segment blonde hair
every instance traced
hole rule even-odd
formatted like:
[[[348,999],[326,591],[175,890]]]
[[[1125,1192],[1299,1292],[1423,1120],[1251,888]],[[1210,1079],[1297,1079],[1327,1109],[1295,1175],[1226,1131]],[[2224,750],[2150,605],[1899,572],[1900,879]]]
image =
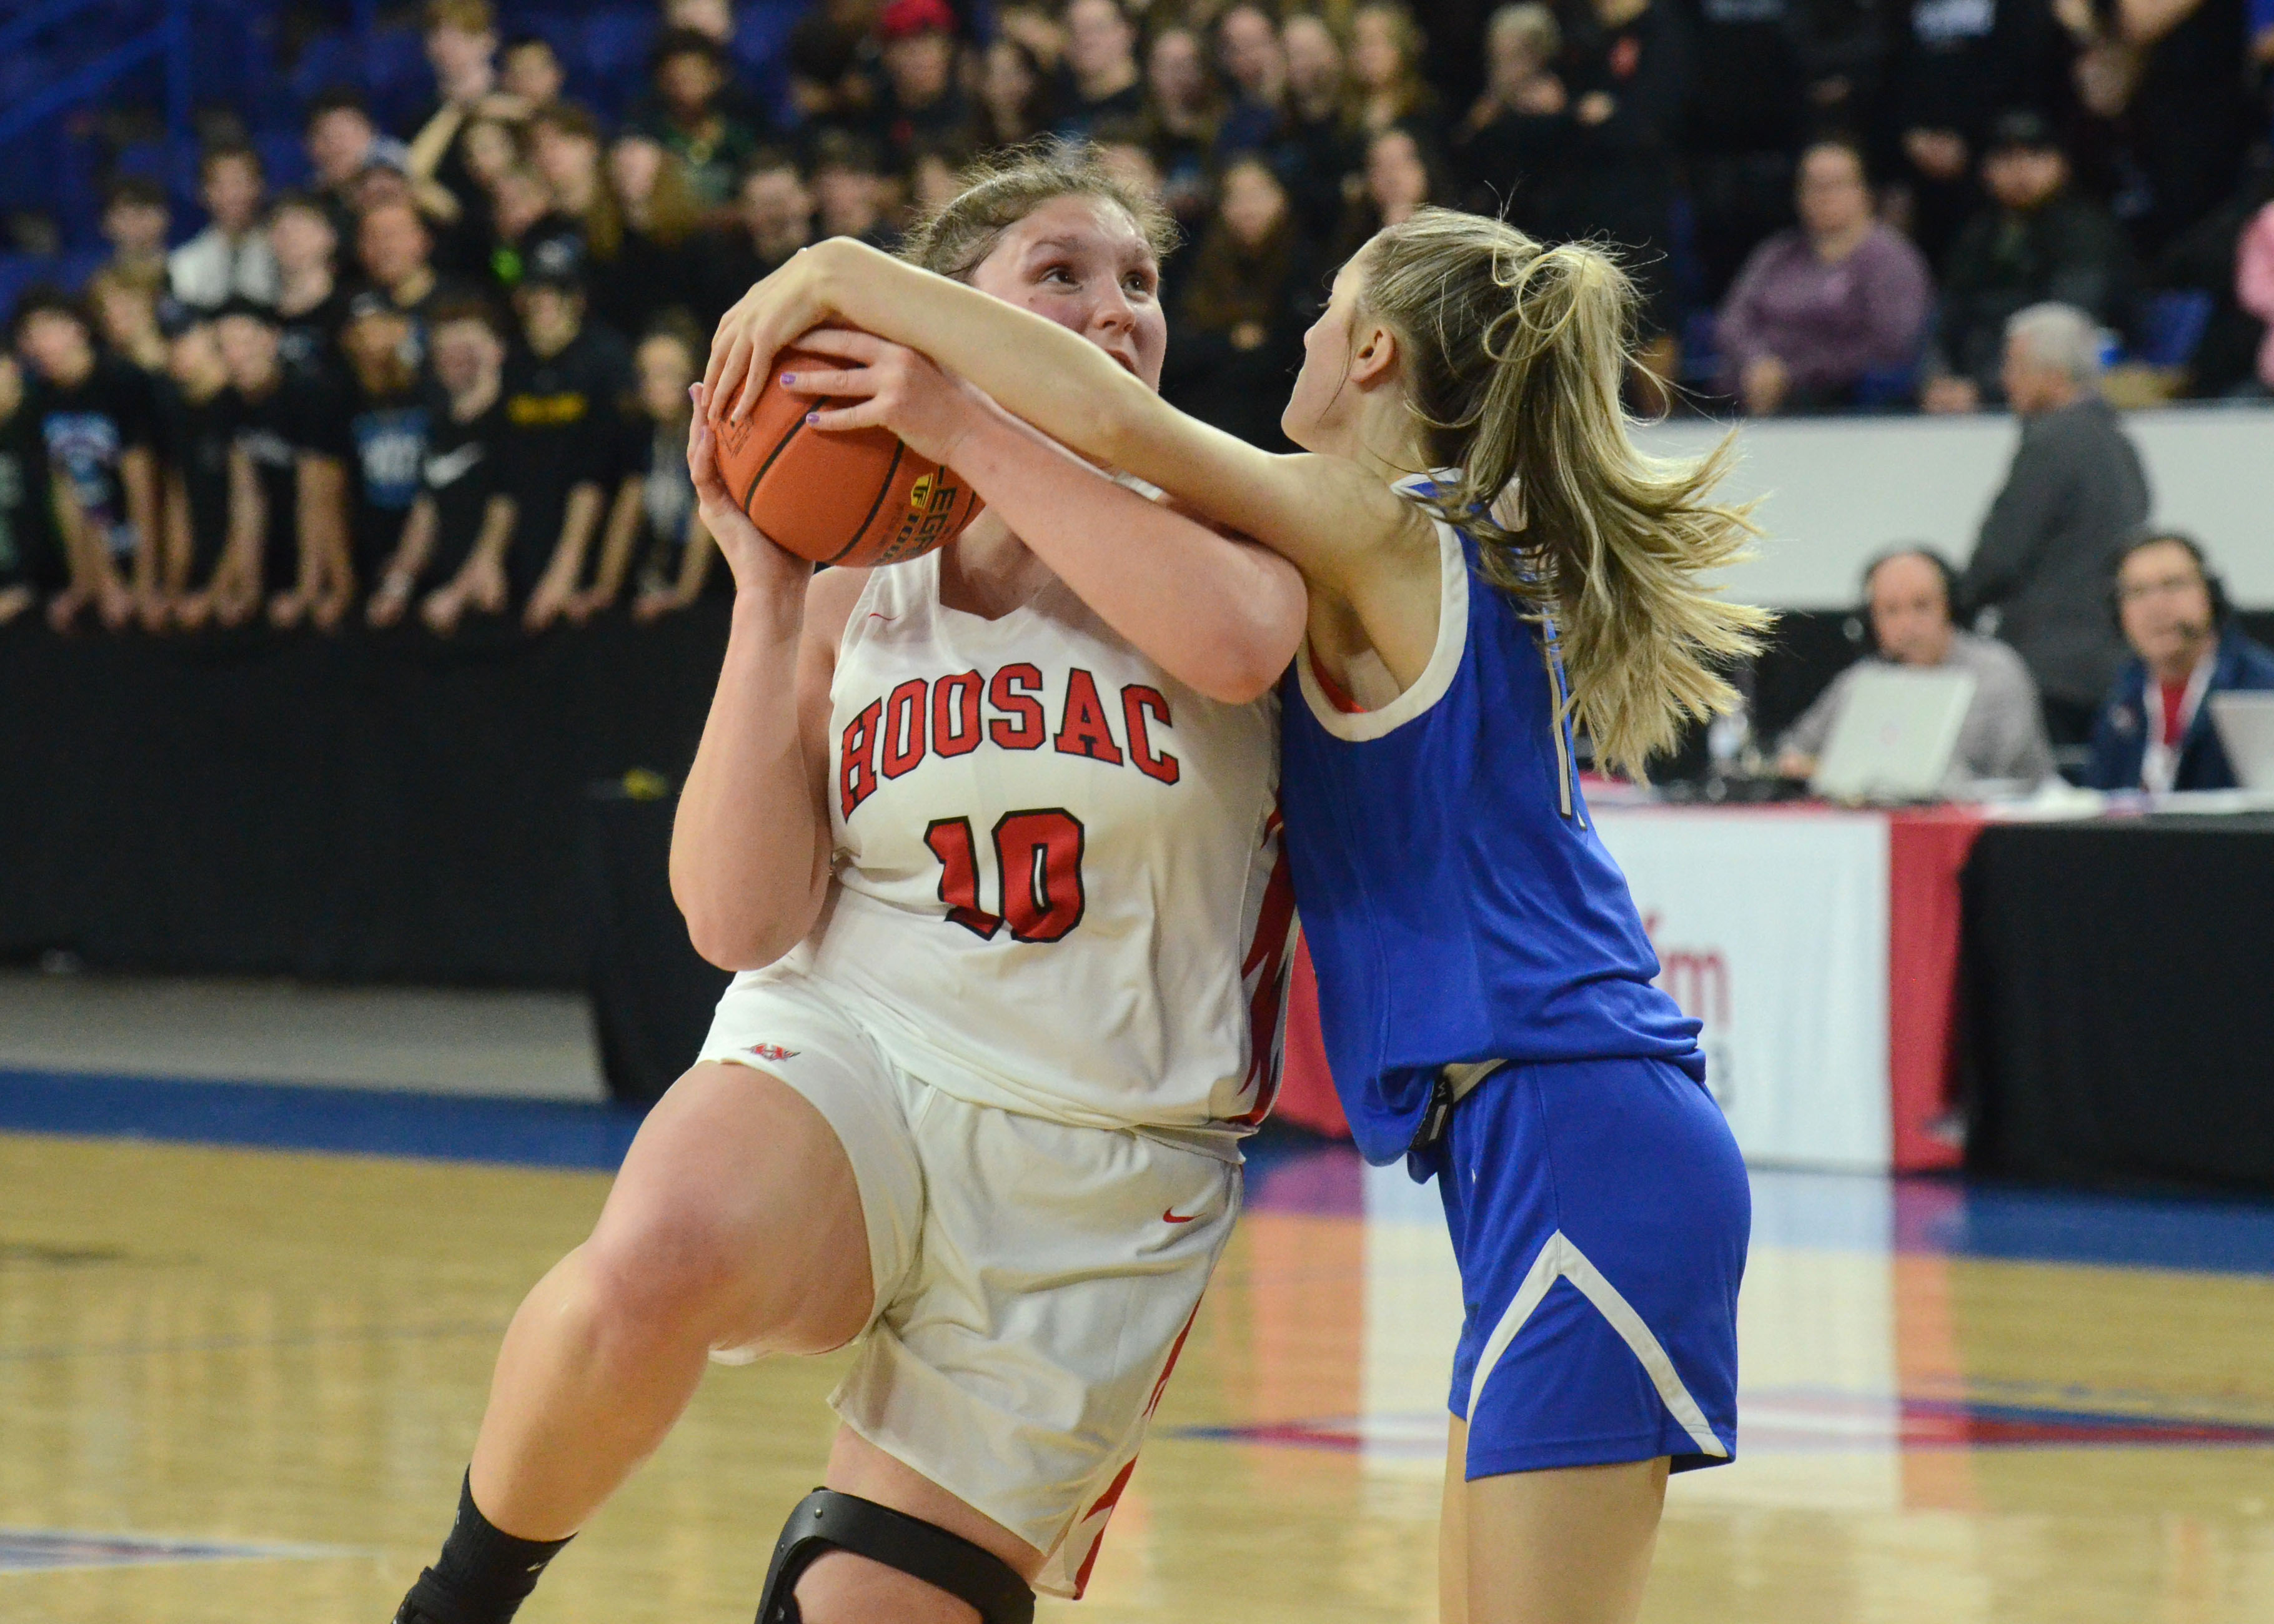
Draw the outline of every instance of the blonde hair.
[[[1743,559],[1753,529],[1744,510],[1710,500],[1730,460],[1729,440],[1705,459],[1669,461],[1646,456],[1634,443],[1620,393],[1632,352],[1636,291],[1612,254],[1587,243],[1544,247],[1503,222],[1437,207],[1379,233],[1362,252],[1359,309],[1389,324],[1405,340],[1409,401],[1432,465],[1461,471],[1423,506],[1476,539],[1485,578],[1542,617],[1553,614],[1556,643],[1571,687],[1569,710],[1608,766],[1638,774],[1648,756],[1672,745],[1681,718],[1703,719],[1737,703],[1720,668],[1755,651],[1772,618],[1766,611],[1725,601],[1698,577]]]
[[[913,224],[900,249],[900,257],[922,267],[962,282],[990,254],[1005,230],[1058,197],[1079,196],[1111,203],[1130,215],[1157,259],[1168,256],[1181,237],[1173,219],[1157,200],[1128,184],[1089,143],[1051,138],[1004,149],[982,158],[959,173],[957,195]]]

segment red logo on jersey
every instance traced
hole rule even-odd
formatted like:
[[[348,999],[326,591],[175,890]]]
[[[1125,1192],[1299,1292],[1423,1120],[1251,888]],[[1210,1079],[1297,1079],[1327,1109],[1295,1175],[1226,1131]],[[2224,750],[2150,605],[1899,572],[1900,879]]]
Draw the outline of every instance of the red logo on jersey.
[[[845,725],[839,741],[838,781],[841,815],[847,819],[883,782],[907,775],[929,757],[961,756],[979,748],[983,739],[999,749],[1028,751],[1050,745],[1056,751],[1111,767],[1128,765],[1164,786],[1177,784],[1182,776],[1178,757],[1160,747],[1154,730],[1174,728],[1168,698],[1154,687],[1134,683],[1121,688],[1118,708],[1088,669],[1070,668],[1061,694],[1048,694],[1041,669],[1020,661],[986,674],[975,670],[931,680],[910,679],[865,706]],[[1058,718],[1055,734],[1050,726],[1053,708]]]
[[[749,1047],[746,1052],[768,1062],[780,1062],[795,1056],[800,1051],[785,1048],[771,1042],[761,1042]]]
[[[1200,1214],[1178,1215],[1173,1213],[1173,1208],[1164,1208],[1163,1222],[1171,1224],[1178,1224],[1194,1222]]]

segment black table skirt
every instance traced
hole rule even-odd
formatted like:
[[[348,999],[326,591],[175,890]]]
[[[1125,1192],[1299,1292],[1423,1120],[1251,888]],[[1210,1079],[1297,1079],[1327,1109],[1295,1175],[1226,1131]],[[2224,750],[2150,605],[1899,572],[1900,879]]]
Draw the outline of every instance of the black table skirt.
[[[584,984],[591,901],[579,835],[587,784],[647,767],[675,786],[694,753],[725,643],[727,604],[712,601],[649,628],[619,616],[532,639],[502,629],[448,643],[416,629],[163,640],[85,634],[61,639],[24,620],[0,629],[0,961],[66,949],[96,969],[208,974],[279,974],[316,981],[573,988]]]
[[[2274,817],[2169,817],[2077,825],[1992,826],[1979,838],[1964,878],[1971,1058],[1977,1097],[1969,1167],[1981,1173],[2064,1183],[2142,1183],[2274,1192]]]

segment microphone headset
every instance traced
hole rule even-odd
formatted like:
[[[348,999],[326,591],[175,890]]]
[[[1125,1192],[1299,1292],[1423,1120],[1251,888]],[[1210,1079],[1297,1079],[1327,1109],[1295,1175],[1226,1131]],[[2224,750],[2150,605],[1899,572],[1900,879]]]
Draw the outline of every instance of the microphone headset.
[[[2106,604],[2112,622],[2121,630],[2121,604],[2117,583],[2122,568],[2131,556],[2150,545],[2177,545],[2193,559],[2209,597],[2211,616],[2210,626],[2196,628],[2198,635],[2214,635],[2225,629],[2232,610],[2222,577],[2210,568],[2204,549],[2193,536],[2176,530],[2148,527],[2136,531],[2119,547],[2112,563]]]

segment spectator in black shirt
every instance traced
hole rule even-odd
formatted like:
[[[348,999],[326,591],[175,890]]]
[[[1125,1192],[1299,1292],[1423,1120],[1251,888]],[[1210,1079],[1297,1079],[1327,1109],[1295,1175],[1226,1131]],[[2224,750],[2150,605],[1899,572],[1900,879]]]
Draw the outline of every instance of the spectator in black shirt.
[[[98,351],[87,318],[72,300],[52,289],[26,291],[14,316],[14,339],[35,379],[31,408],[40,424],[51,464],[71,485],[81,522],[72,528],[72,582],[52,613],[64,625],[92,603],[106,626],[117,630],[136,614],[153,631],[165,624],[165,607],[158,564],[161,517],[154,442],[154,401],[149,380],[132,367]]]
[[[304,447],[311,420],[320,409],[321,383],[291,377],[282,367],[275,317],[265,308],[240,299],[222,307],[215,322],[222,357],[230,376],[234,421],[232,498],[249,504],[249,516],[231,519],[232,538],[242,537],[250,554],[231,564],[258,582],[271,625],[286,629],[307,620],[324,630],[338,626],[355,590],[343,522],[345,468],[338,459]]]
[[[522,340],[508,351],[503,376],[506,417],[514,439],[503,488],[516,501],[516,525],[503,560],[511,602],[522,608],[523,627],[533,632],[544,629],[577,608],[589,553],[627,465],[620,406],[629,387],[629,365],[621,340],[585,325],[581,267],[533,265],[515,298]]]
[[[644,474],[639,484],[636,590],[630,613],[636,622],[648,623],[689,606],[709,590],[731,590],[731,580],[716,568],[716,545],[700,519],[685,455],[691,411],[689,387],[701,375],[700,360],[706,351],[693,330],[674,326],[651,332],[636,350],[639,412],[649,430]]]
[[[98,271],[89,279],[84,296],[94,317],[101,343],[112,355],[154,377],[163,373],[166,364],[166,343],[159,327],[159,291],[122,273],[114,266]]]
[[[1301,361],[1303,331],[1314,312],[1311,307],[1319,277],[1299,229],[1284,187],[1261,154],[1236,158],[1222,174],[1219,207],[1193,258],[1178,316],[1178,338],[1163,393],[1186,410],[1260,447],[1277,452],[1288,445],[1278,425],[1285,380]]]
[[[499,297],[509,297],[523,278],[528,266],[542,256],[546,244],[561,243],[581,261],[585,256],[585,245],[577,222],[555,209],[553,194],[542,176],[531,168],[519,167],[500,177],[493,192],[495,236],[488,255],[488,269]]]
[[[609,177],[622,214],[622,241],[614,265],[594,277],[590,295],[597,316],[620,333],[641,332],[662,310],[696,307],[699,302],[700,260],[696,235],[702,213],[680,162],[651,138],[633,132],[620,136],[609,151]]]
[[[232,486],[236,425],[229,378],[211,316],[197,310],[175,324],[170,335],[168,376],[158,390],[163,465],[164,551],[162,574],[175,623],[192,631],[214,621],[230,627],[244,622],[260,605],[259,583],[250,570],[237,566],[257,553],[258,538],[249,536],[232,548],[232,522],[249,522],[254,512],[251,504],[236,500]]]
[[[431,265],[433,238],[425,222],[409,201],[396,201],[376,206],[363,214],[357,237],[358,259],[369,282],[411,322],[412,365],[422,363],[425,341],[425,312],[440,297],[463,297],[463,291],[446,284]]]
[[[956,79],[955,17],[944,0],[890,0],[878,14],[877,25],[884,71],[882,90],[873,122],[885,146],[890,162],[903,168],[919,144],[944,140],[968,124],[969,114]]]
[[[702,332],[712,332],[723,313],[749,289],[813,240],[814,202],[794,160],[785,150],[771,149],[760,154],[742,181],[740,196],[741,217],[734,228],[707,234],[700,244],[693,315]]]
[[[424,210],[451,225],[463,222],[479,190],[467,161],[465,136],[473,121],[485,115],[524,116],[527,107],[500,91],[496,61],[498,40],[489,0],[428,0],[424,14],[424,44],[435,82],[436,102],[418,121],[405,155],[406,170],[418,188]]]
[[[1135,56],[1136,32],[1118,0],[1070,0],[1064,15],[1066,76],[1054,128],[1070,137],[1093,137],[1103,122],[1141,117],[1145,91]]]
[[[529,126],[531,162],[549,190],[553,217],[580,237],[595,282],[610,279],[624,248],[624,214],[604,164],[600,129],[591,113],[572,102],[560,102],[532,117]]]
[[[1040,63],[1028,45],[1005,34],[989,44],[982,64],[975,134],[983,147],[1014,146],[1031,139],[1046,127],[1050,86]]]
[[[469,300],[439,305],[433,316],[433,370],[440,397],[433,404],[415,499],[395,553],[381,570],[367,606],[367,618],[375,628],[396,624],[418,594],[419,619],[437,635],[453,635],[468,612],[500,614],[507,604],[504,557],[514,530],[516,504],[504,488],[508,432],[502,406],[503,336],[489,307]]]
[[[35,411],[27,406],[25,379],[13,354],[0,350],[0,626],[10,622],[33,606],[42,594],[56,593],[68,580],[60,515],[76,510],[68,487],[50,466],[46,444]]]
[[[1697,52],[1694,88],[1683,139],[1697,223],[1698,256],[1706,300],[1718,305],[1750,252],[1766,237],[1791,225],[1796,156],[1810,112],[1794,16],[1800,0],[1695,0],[1692,20]]]
[[[2255,134],[2263,138],[2264,127],[2252,109],[2248,77],[2238,70],[2247,0],[2059,0],[2055,11],[2081,50],[2073,69],[2078,98],[2114,151],[2119,173],[2137,178],[2119,200],[2142,255],[2158,253],[2231,195],[2240,179]]]
[[[876,0],[824,0],[798,21],[788,35],[786,52],[791,99],[802,119],[810,127],[848,126],[863,119],[872,106],[876,89],[869,69],[870,30]]]
[[[344,320],[346,299],[338,282],[336,260],[339,241],[331,214],[312,193],[293,192],[280,198],[271,213],[267,234],[276,259],[279,285],[276,304],[282,358],[288,372],[306,377],[331,367],[336,360],[336,333]]]
[[[1561,235],[1563,219],[1560,189],[1563,156],[1570,140],[1569,96],[1552,67],[1562,51],[1562,34],[1547,4],[1532,3],[1504,5],[1492,14],[1487,34],[1487,86],[1455,139],[1455,157],[1461,174],[1466,207],[1475,212],[1502,216],[1536,238]]]
[[[707,210],[721,207],[731,196],[736,177],[759,146],[757,130],[734,115],[723,103],[730,79],[722,51],[704,34],[684,28],[666,31],[652,54],[654,94],[639,106],[630,125],[653,136],[685,164],[694,191]]]
[[[1352,16],[1352,46],[1348,55],[1348,117],[1356,133],[1366,138],[1394,125],[1409,128],[1432,150],[1443,143],[1443,122],[1435,92],[1421,78],[1419,63],[1425,42],[1410,11],[1390,0],[1374,0],[1358,7]]]
[[[1427,155],[1412,132],[1394,126],[1375,135],[1367,143],[1361,188],[1346,210],[1327,259],[1337,267],[1345,262],[1385,226],[1402,223],[1425,205],[1443,200],[1446,193],[1442,177],[1434,172]]]
[[[2122,236],[2105,209],[2071,190],[2068,162],[2041,117],[2019,111],[1999,118],[1983,163],[1983,184],[1992,202],[1965,226],[1944,265],[1941,326],[1922,404],[1931,412],[1966,412],[2002,399],[1999,381],[2007,320],[2027,306],[2051,301],[2077,307],[2105,327],[2121,324],[2131,295],[2133,266]]]
[[[1282,58],[1284,64],[1284,113],[1273,148],[1276,168],[1289,192],[1301,232],[1314,243],[1325,241],[1335,230],[1346,204],[1345,182],[1362,164],[1362,154],[1343,124],[1344,63],[1340,46],[1322,20],[1312,13],[1290,16],[1281,31]]]
[[[1216,33],[1218,62],[1233,89],[1233,100],[1219,124],[1218,157],[1267,147],[1278,139],[1288,93],[1289,63],[1278,33],[1269,14],[1256,4],[1244,3],[1229,7],[1217,20]],[[1340,119],[1340,50],[1335,49],[1337,67],[1336,117]]]
[[[886,188],[874,147],[863,139],[840,132],[827,132],[817,141],[812,167],[812,187],[820,237],[851,237],[889,252],[896,238],[885,218]]]
[[[688,31],[709,40],[717,49],[727,76],[718,99],[719,110],[762,139],[773,124],[771,117],[737,79],[734,66],[737,33],[733,0],[661,0],[661,23],[666,31]]]
[[[335,463],[342,471],[337,507],[323,516],[327,530],[343,528],[358,580],[372,580],[395,550],[418,489],[430,412],[413,350],[410,318],[378,292],[365,291],[352,300],[340,341],[344,365],[334,387],[312,397],[300,446]]]
[[[1170,26],[1154,35],[1146,56],[1146,139],[1156,168],[1161,174],[1163,199],[1189,234],[1203,226],[1209,208],[1216,138],[1221,116],[1220,100],[1198,34],[1185,26]]]
[[[1646,410],[1663,410],[1666,386],[1679,366],[1672,293],[1666,267],[1679,137],[1692,85],[1692,48],[1688,28],[1669,0],[1596,0],[1570,32],[1567,80],[1574,124],[1568,197],[1574,235],[1603,234],[1627,251],[1629,270],[1642,297],[1639,346],[1630,390]]]
[[[1971,181],[1991,121],[2002,109],[2052,106],[2059,95],[2059,40],[2046,0],[1905,0],[1896,11],[1897,39],[1890,67],[1890,117],[1896,132],[1898,170],[1908,180],[1909,232],[1932,262],[1941,262],[1961,226],[1980,200]]]

